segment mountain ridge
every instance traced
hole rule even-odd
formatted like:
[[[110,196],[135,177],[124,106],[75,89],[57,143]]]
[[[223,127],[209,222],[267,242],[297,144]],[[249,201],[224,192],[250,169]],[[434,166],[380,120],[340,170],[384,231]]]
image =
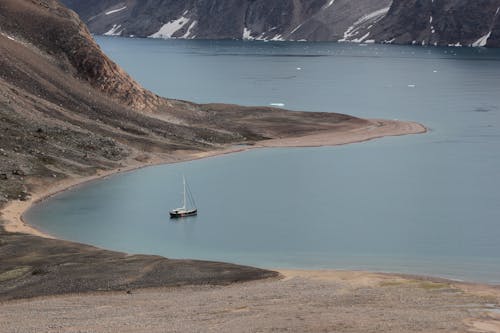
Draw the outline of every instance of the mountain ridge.
[[[216,1],[192,0],[181,2],[173,0],[154,0],[145,2],[136,0],[105,0],[101,1],[61,0],[69,7],[77,12],[95,34],[130,37],[220,39],[315,41],[365,42],[446,46],[477,46],[500,47],[500,0],[484,0],[477,2],[461,0],[317,0],[312,1],[300,0],[287,1],[269,0],[220,0]]]

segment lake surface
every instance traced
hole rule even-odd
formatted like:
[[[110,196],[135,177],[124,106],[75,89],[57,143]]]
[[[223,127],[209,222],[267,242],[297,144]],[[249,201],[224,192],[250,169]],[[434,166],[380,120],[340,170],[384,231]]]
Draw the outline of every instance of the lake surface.
[[[347,113],[361,117],[416,120],[430,128],[428,134],[389,138],[337,147],[277,149],[264,149],[178,164],[152,167],[113,177],[65,192],[29,210],[25,216],[30,223],[59,237],[128,252],[158,254],[174,258],[193,258],[227,261],[264,267],[358,269],[436,275],[456,279],[500,283],[500,50],[457,48],[436,48],[325,43],[275,43],[228,41],[166,41],[142,39],[96,38],[104,51],[146,87],[161,95],[200,102],[221,102],[255,105],[284,104],[288,109]],[[178,221],[168,219],[168,210],[180,205],[183,173],[187,176],[198,204],[199,216]]]

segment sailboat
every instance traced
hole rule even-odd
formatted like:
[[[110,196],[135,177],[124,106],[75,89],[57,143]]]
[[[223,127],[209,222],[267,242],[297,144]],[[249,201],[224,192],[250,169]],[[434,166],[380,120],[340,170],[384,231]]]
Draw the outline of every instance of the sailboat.
[[[183,175],[183,188],[184,186],[183,195],[183,206],[179,208],[173,209],[170,213],[170,218],[180,218],[189,216],[193,216],[197,215],[197,210],[195,202],[188,185],[187,184],[185,177]],[[193,208],[188,208],[187,203],[188,200],[192,207]]]

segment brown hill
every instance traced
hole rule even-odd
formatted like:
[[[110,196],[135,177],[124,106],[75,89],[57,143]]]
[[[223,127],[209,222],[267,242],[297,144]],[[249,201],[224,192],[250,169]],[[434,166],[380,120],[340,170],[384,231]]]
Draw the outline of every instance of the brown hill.
[[[0,162],[0,201],[25,197],[37,186],[63,177],[93,174],[98,169],[116,168],[129,157],[144,153],[160,152],[167,154],[177,150],[205,150],[217,148],[222,144],[245,142],[262,139],[304,134],[323,129],[330,129],[346,125],[367,124],[362,120],[343,115],[290,112],[268,108],[245,108],[232,105],[200,105],[161,98],[144,89],[107,57],[101,51],[78,16],[54,0],[1,0],[0,5],[0,140],[2,158]]]
[[[142,88],[122,70],[102,53],[84,25],[75,14],[54,0],[1,0],[0,5],[0,208],[10,201],[28,199],[33,191],[40,191],[63,179],[94,175],[99,170],[115,170],[123,166],[144,164],[150,159],[166,161],[179,151],[201,152],[221,148],[234,143],[250,143],[261,139],[295,136],[319,131],[366,126],[371,122],[343,115],[322,113],[303,113],[267,108],[247,108],[231,105],[201,105],[161,98]],[[62,293],[167,285],[221,283],[276,276],[273,272],[235,265],[189,261],[179,261],[147,256],[131,256],[62,241],[4,232],[0,217],[0,299]]]

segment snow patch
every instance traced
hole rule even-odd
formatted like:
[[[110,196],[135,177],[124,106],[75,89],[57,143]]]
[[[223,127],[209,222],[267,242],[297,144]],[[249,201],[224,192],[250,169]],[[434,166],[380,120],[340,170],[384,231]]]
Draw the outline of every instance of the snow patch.
[[[303,24],[302,22],[301,24],[300,24],[290,32],[290,36],[291,35],[301,28]]]
[[[103,35],[108,36],[120,36],[123,30],[118,31],[121,27],[121,25],[119,24],[114,24],[112,28]]]
[[[370,34],[370,32],[367,33],[363,36],[359,38],[355,39],[352,39],[351,42],[358,43],[362,43]]]
[[[431,32],[433,34],[435,34],[435,29],[433,25],[432,26],[433,20],[433,16],[430,16],[429,21]]]
[[[195,36],[191,36],[191,32],[194,27],[195,27],[198,22],[195,19],[190,25],[187,30],[186,33],[182,36],[179,38],[186,39],[190,38],[194,39]]]
[[[118,9],[112,10],[105,12],[105,15],[110,15],[124,10],[128,7],[126,6],[123,7]]]
[[[245,40],[253,40],[256,38],[252,37],[252,31],[246,27],[244,27],[242,39]]]
[[[369,14],[363,16],[353,23],[353,25],[348,28],[344,33],[344,37],[338,41],[343,42],[349,41],[354,42],[361,42],[368,37],[369,33],[364,36],[360,38],[352,38],[359,34],[361,29],[363,25],[371,23],[371,25],[375,24],[383,18],[389,11],[390,7],[387,7],[380,9]]]
[[[181,17],[175,20],[173,20],[165,24],[161,27],[159,31],[147,37],[154,38],[161,38],[165,39],[172,38],[173,35],[178,31],[184,27],[189,21],[189,19],[184,16],[181,16]],[[194,27],[193,23],[191,25]],[[189,28],[188,31],[189,33]]]
[[[325,9],[326,9],[330,7],[334,4],[335,0],[329,0],[329,2],[322,8]]]
[[[485,35],[481,37],[476,41],[473,43],[472,44],[473,47],[482,47],[486,46],[488,40],[491,35],[492,32],[490,31]]]

